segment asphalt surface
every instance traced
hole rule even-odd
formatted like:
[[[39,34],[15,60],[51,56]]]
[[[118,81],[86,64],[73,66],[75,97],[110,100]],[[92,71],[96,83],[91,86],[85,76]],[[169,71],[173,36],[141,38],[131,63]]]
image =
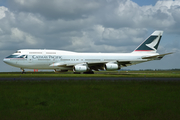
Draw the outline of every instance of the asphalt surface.
[[[16,78],[18,77],[14,78],[12,77],[10,78],[0,78],[0,81],[20,81],[18,80],[27,81],[29,80],[34,81],[41,81],[45,80],[43,81],[59,80],[94,80],[101,81],[105,80],[116,81],[120,81],[118,80],[123,81],[180,81],[180,78],[145,78],[147,77],[139,78],[124,78],[120,77],[122,78],[118,77],[120,78],[114,77],[57,77],[59,78],[55,77],[48,77],[44,78],[46,77],[40,78],[42,77],[34,78],[36,77],[28,78],[30,77],[26,78],[22,77],[22,78],[20,77]]]

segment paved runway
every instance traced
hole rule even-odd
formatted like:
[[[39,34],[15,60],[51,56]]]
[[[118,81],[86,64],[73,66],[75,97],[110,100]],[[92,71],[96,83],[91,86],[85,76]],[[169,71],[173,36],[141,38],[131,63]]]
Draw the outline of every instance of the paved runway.
[[[180,78],[145,78],[147,77],[139,78],[132,78],[128,77],[130,78],[126,77],[128,78],[116,77],[57,77],[59,78],[55,77],[50,77],[50,78],[48,77],[44,78],[46,77],[40,78],[41,77],[35,78],[36,77],[30,78],[26,78],[22,77],[24,78],[18,77],[19,78],[15,77],[17,78],[0,78],[0,81],[16,81],[20,80],[25,81],[29,80],[34,81],[39,81],[43,80],[47,81],[56,80],[97,80],[99,81],[104,80],[117,81],[121,80],[119,81],[180,81]]]

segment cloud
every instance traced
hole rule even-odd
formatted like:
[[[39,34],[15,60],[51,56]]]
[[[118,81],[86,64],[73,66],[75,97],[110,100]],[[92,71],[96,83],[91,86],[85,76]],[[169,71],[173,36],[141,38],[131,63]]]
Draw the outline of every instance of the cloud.
[[[69,20],[81,18],[85,18],[91,13],[95,12],[98,8],[100,4],[94,0],[90,1],[79,0],[73,1],[75,0],[50,0],[52,1],[46,0],[13,0],[15,1],[11,1],[10,4],[12,10],[28,12],[41,15],[47,19],[53,20],[56,19],[64,19]]]
[[[75,0],[35,0],[7,0],[8,6],[0,6],[0,47],[1,51],[6,51],[7,55],[9,48],[13,52],[18,49],[29,48],[63,49],[65,50],[81,52],[131,52],[156,29],[163,30],[166,37],[163,37],[162,45],[160,44],[159,48],[161,52],[166,52],[167,49],[171,51],[180,51],[179,47],[180,21],[180,1],[158,1],[153,7],[152,5],[140,6],[131,0]],[[171,43],[172,40],[175,44]]]
[[[164,30],[168,32],[172,32],[176,29],[178,34],[179,24],[179,8],[180,4],[179,1],[158,1],[153,7],[152,5],[146,6],[140,6],[134,2],[130,0],[111,0],[106,1],[102,0],[96,1],[95,0],[89,1],[77,0],[79,1],[65,0],[60,1],[56,0],[49,1],[45,0],[38,0],[40,1],[32,0],[14,0],[10,2],[9,8],[3,7],[0,10],[2,18],[0,24],[2,25],[1,30],[1,34],[3,34],[5,39],[9,35],[11,35],[12,30],[16,30],[16,34],[19,34],[18,30],[22,32],[25,37],[24,41],[27,41],[27,39],[36,40],[36,42],[24,42],[25,47],[32,47],[32,43],[34,47],[52,48],[53,47],[58,49],[62,48],[66,49],[66,46],[77,46],[79,41],[81,41],[81,45],[84,44],[84,41],[91,41],[91,47],[96,47],[102,45],[119,48],[124,46],[136,44],[140,42],[147,37],[148,29],[160,29]],[[72,50],[79,50],[78,47],[77,47]],[[13,37],[10,38],[13,42]],[[76,39],[77,43],[74,43]],[[88,50],[94,50],[93,48]]]
[[[22,42],[26,42],[28,44],[33,45],[37,44],[37,41],[35,41],[35,38],[29,34],[22,31],[17,28],[12,28],[11,31],[11,40],[14,40],[11,42],[21,43]]]
[[[113,14],[112,12],[113,17],[107,17],[106,21],[105,19],[105,24],[104,26],[116,28],[122,27],[127,26],[125,27],[138,28],[136,27],[143,28],[150,28],[148,27],[154,28],[158,28],[162,29],[168,27],[169,27],[174,24],[174,20],[169,11],[172,8],[167,8],[169,7],[164,5],[167,5],[162,3],[166,3],[166,1],[158,2],[157,2],[155,6],[139,6],[135,3],[129,0],[128,0],[124,2],[120,2],[118,6],[114,11]],[[172,6],[174,5],[173,3]],[[110,26],[107,26],[108,25]]]
[[[1,6],[0,9],[0,19],[4,18],[6,16],[5,12],[9,10],[5,7]]]

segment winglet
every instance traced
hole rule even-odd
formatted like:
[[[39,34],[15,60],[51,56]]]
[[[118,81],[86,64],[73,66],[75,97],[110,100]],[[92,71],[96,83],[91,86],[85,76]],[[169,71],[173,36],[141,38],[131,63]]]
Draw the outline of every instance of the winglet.
[[[159,44],[163,33],[163,31],[154,31],[150,36],[137,47],[133,52],[151,52],[155,53],[157,51],[158,47]]]

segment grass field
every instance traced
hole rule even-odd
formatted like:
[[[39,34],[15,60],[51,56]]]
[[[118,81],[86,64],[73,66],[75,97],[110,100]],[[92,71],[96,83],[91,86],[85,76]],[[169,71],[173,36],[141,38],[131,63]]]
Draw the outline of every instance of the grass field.
[[[139,81],[100,81],[92,80],[90,81],[0,81],[0,119],[5,120],[21,120],[25,119],[30,120],[54,120],[58,119],[65,120],[77,120],[81,119],[92,120],[115,120],[119,119],[132,120],[137,120],[141,119],[150,120],[159,120],[180,119],[180,82],[175,82]]]
[[[0,81],[0,119],[5,120],[24,120],[22,119],[31,120],[78,120],[82,119],[89,120],[120,120],[138,120],[142,119],[149,120],[159,120],[180,119],[180,81],[120,81],[102,80],[98,81],[94,79],[88,80],[63,80],[60,81],[56,80],[45,81],[18,80],[18,77],[87,77],[89,76],[94,77],[112,77],[145,77],[143,76],[150,77],[179,77],[179,71],[158,71],[155,73],[152,71],[131,71],[127,72],[123,71],[121,72],[99,72],[93,75],[86,75],[80,74],[78,75],[70,73],[66,74],[44,73],[32,73],[30,72],[26,74],[16,73],[0,73],[0,78],[9,77],[16,77],[17,79],[13,81]]]

